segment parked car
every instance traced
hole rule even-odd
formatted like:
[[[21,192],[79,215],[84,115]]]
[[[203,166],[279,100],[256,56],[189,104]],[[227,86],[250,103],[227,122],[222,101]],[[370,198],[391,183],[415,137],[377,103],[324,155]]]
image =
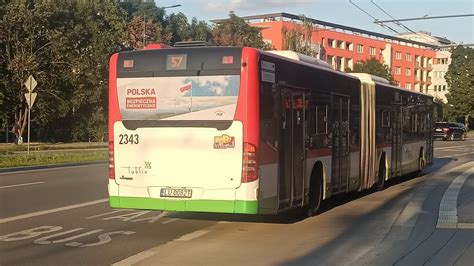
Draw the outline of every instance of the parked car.
[[[464,127],[461,127],[458,123],[450,122],[436,122],[434,126],[434,139],[440,138],[444,140],[453,140],[457,139],[460,140],[464,140],[466,136],[467,133]]]
[[[461,128],[462,128],[464,132],[465,132],[464,137],[467,137],[468,128],[466,128],[466,126],[462,123],[456,123],[456,125],[457,125]]]

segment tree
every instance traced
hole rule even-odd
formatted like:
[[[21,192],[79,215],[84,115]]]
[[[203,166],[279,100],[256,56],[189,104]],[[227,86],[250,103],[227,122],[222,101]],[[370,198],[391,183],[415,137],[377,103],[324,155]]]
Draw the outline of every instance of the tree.
[[[144,40],[146,44],[151,43],[169,43],[171,38],[170,34],[164,34],[161,26],[157,23],[153,23],[152,19],[148,19],[145,26],[142,17],[136,16],[128,23],[127,28],[127,33],[126,46],[135,49],[143,48],[145,45]],[[143,35],[145,30],[145,36]]]
[[[165,20],[165,9],[157,7],[154,1],[134,0],[120,1],[120,7],[124,9],[128,16],[128,21],[131,21],[133,18],[138,17],[145,18],[146,20],[151,19],[153,23],[158,23],[159,25],[163,25]]]
[[[244,19],[237,16],[232,12],[230,12],[229,17],[230,18],[216,25],[212,30],[213,40],[215,44],[223,46],[248,46],[258,48],[264,48],[265,44],[262,38],[260,30],[256,27],[253,27],[247,24]]]
[[[453,116],[457,121],[464,121],[465,126],[468,126],[469,122],[474,116],[474,49],[459,45],[452,50],[451,58],[452,60],[445,77],[448,85],[450,87],[449,92],[446,96]]]
[[[180,13],[174,14],[174,13],[167,17],[165,22],[166,26],[166,31],[171,34],[170,44],[173,45],[177,42],[186,41],[192,40],[191,39],[191,31],[187,18],[183,13],[179,12]]]
[[[30,74],[38,80],[38,96],[33,109],[32,128],[40,139],[54,141],[87,140],[93,138],[101,139],[105,131],[107,103],[107,76],[108,60],[111,54],[121,49],[124,36],[126,13],[113,1],[45,1],[31,2],[27,5],[22,1],[10,1],[0,24],[0,35],[5,36],[0,42],[0,63],[2,67],[0,71],[0,95],[4,102],[1,113],[6,121],[14,121],[21,125],[19,133],[23,134],[26,125],[27,109],[23,94],[27,91],[22,84]]]
[[[50,7],[40,4],[32,7],[19,1],[13,1],[7,5],[5,14],[2,19],[1,24],[1,34],[3,37],[1,43],[2,52],[0,56],[0,61],[3,69],[0,84],[0,93],[4,102],[2,113],[4,120],[12,121],[19,126],[20,137],[22,136],[26,127],[28,108],[24,98],[25,88],[23,85],[24,81],[30,75],[34,75],[38,81],[42,83],[49,79],[47,71],[50,57],[48,52],[51,44],[48,38],[46,29],[49,23],[48,18],[51,14]],[[37,91],[44,90],[38,87]],[[43,92],[49,92],[46,88]]]
[[[129,19],[127,30],[127,37],[126,46],[136,49],[143,47],[144,17],[146,18],[146,43],[150,43],[157,42],[172,45],[177,42],[184,41],[198,40],[207,41],[211,40],[212,35],[209,26],[203,21],[199,21],[193,17],[191,25],[189,23],[187,17],[181,12],[167,16],[164,9],[157,7],[153,1],[130,0],[125,2],[120,3],[121,7],[125,9],[128,15]]]
[[[208,24],[204,21],[199,21],[195,18],[193,18],[190,27],[190,40],[197,41],[203,41],[207,42],[211,40],[212,38],[212,33],[210,28]]]
[[[294,28],[290,29],[286,27],[282,27],[283,45],[283,49],[293,51],[317,58],[318,53],[315,49],[311,47],[312,33],[314,28],[312,22],[302,15],[300,18],[303,22],[302,26],[301,24],[296,24]]]
[[[391,76],[390,70],[388,66],[381,63],[375,58],[372,57],[372,58],[359,62],[355,64],[353,70],[347,69],[346,70],[347,72],[362,73],[366,73],[381,77],[389,81],[389,83],[393,85],[397,85],[397,84],[394,80],[392,74]]]

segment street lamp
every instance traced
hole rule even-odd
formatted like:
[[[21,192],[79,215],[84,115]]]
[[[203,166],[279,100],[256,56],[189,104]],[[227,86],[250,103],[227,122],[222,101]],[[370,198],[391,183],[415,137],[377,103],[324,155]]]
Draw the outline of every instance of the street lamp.
[[[183,6],[181,4],[178,4],[174,5],[163,7],[161,8],[164,9],[173,8]]]
[[[146,26],[145,11],[143,14],[143,49],[146,45]],[[173,8],[183,6],[180,4],[176,4],[174,5],[162,7],[160,8],[164,10],[165,9]]]

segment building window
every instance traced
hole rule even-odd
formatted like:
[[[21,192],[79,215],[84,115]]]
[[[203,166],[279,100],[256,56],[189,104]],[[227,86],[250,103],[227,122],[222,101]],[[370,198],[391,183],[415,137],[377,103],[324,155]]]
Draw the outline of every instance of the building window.
[[[401,60],[401,56],[402,58],[401,52],[396,52],[395,56],[397,60]]]
[[[357,53],[363,53],[363,45],[359,44],[357,46]]]
[[[374,47],[369,47],[369,54],[375,56],[376,54],[376,48]]]
[[[412,54],[408,53],[406,55],[406,61],[411,62],[412,58],[411,60],[411,55]]]
[[[334,41],[335,40],[331,39],[326,40],[328,41],[328,47],[332,47],[330,48],[334,47]]]
[[[348,43],[347,41],[346,46],[349,51],[353,51],[353,43],[349,42]]]
[[[444,78],[444,72],[442,71],[435,71],[434,75],[435,73],[435,78],[439,78],[440,79]]]
[[[395,67],[395,74],[400,74],[401,72],[401,68],[399,67]]]
[[[443,85],[443,91],[446,91],[446,85]]]
[[[434,86],[434,91],[436,92],[437,91],[437,87],[439,86],[435,85]]]
[[[345,49],[345,43],[342,41],[338,41],[340,40],[336,41],[337,47],[337,48],[341,49]]]
[[[411,76],[411,69],[410,68],[406,68],[405,71],[405,75],[407,76]]]
[[[448,64],[448,58],[437,58],[436,61],[437,64]]]
[[[410,83],[406,83],[405,86],[406,89],[409,90],[411,89],[411,84]]]

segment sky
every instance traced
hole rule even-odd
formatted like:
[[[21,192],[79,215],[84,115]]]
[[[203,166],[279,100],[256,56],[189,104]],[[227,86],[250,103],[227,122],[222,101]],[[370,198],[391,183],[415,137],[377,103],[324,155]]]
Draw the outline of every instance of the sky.
[[[421,17],[426,16],[436,16],[474,14],[474,0],[353,0],[351,1],[371,15],[368,15],[346,0],[163,0],[154,0],[158,6],[168,6],[178,4],[183,6],[165,10],[168,14],[174,12],[182,12],[190,19],[195,16],[198,20],[208,20],[227,18],[230,11],[234,11],[237,16],[244,16],[284,12],[297,15],[304,15],[311,18],[391,35],[396,35],[396,33],[373,23],[374,17],[379,20],[390,20],[391,18],[375,6],[378,5],[391,16],[397,19]],[[413,31],[426,31],[435,36],[444,37],[457,43],[474,44],[474,16],[469,17],[408,21],[402,23]],[[408,32],[407,30],[392,24],[387,24],[400,33]]]

